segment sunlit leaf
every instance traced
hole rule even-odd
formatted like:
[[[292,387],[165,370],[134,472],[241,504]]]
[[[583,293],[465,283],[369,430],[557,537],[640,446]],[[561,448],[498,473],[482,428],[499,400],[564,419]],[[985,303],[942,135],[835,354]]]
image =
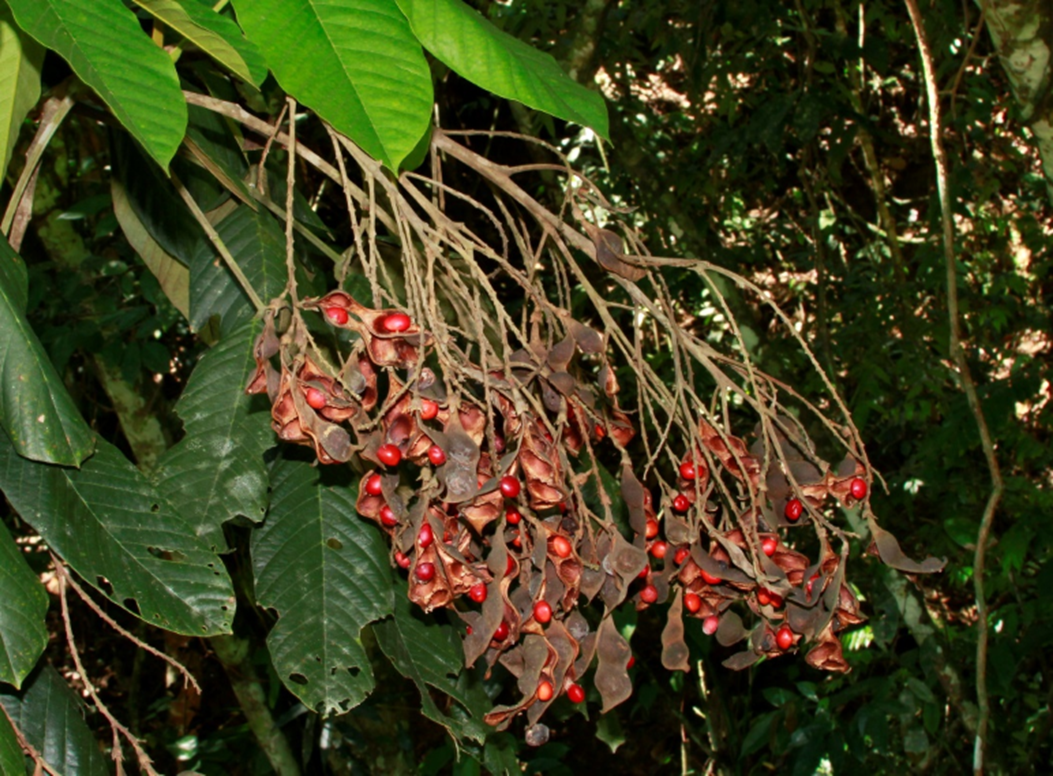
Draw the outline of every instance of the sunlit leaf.
[[[6,171],[19,132],[26,115],[40,97],[40,72],[45,51],[37,42],[23,33],[14,25],[10,10],[5,4],[0,3],[0,151],[2,155],[0,171]]]

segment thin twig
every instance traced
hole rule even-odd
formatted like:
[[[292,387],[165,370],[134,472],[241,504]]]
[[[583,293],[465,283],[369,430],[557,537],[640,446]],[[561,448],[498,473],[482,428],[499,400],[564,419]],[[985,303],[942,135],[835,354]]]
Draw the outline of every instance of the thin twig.
[[[950,327],[950,350],[978,429],[991,478],[992,487],[983,513],[975,549],[973,577],[978,617],[976,684],[978,715],[972,772],[977,776],[983,773],[987,730],[990,714],[986,677],[988,642],[988,611],[984,586],[985,552],[994,516],[1003,491],[1003,482],[994,446],[968,365],[961,339],[957,292],[956,261],[946,153],[942,141],[942,130],[938,92],[931,50],[925,34],[922,14],[915,0],[905,0],[918,42],[928,102],[931,144],[937,172],[937,184],[941,210],[943,244],[948,286],[948,311]]]
[[[286,183],[285,223],[287,282],[287,289],[295,310],[299,305],[295,267],[294,246],[295,231],[293,227],[294,219],[295,167],[297,150],[296,137],[296,116],[297,104],[295,99],[287,96],[287,103],[289,119],[289,140],[287,148],[288,153]]]

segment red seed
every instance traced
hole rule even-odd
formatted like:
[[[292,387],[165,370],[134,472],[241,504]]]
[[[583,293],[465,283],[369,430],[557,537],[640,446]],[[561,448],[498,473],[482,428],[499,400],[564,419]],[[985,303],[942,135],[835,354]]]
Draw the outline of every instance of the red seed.
[[[684,597],[683,602],[685,607],[689,613],[696,613],[700,610],[702,603],[702,599],[696,593],[687,593]]]
[[[325,310],[326,315],[330,321],[337,325],[343,325],[347,323],[349,318],[348,313],[345,309],[338,307],[330,307]]]
[[[327,395],[322,391],[313,387],[309,387],[306,392],[306,401],[309,406],[318,411],[327,405]]]
[[[658,590],[654,585],[648,584],[641,590],[639,595],[642,602],[649,604],[652,604],[656,602],[658,597]]]
[[[804,507],[801,501],[796,498],[794,498],[787,502],[784,512],[786,519],[792,522],[796,522],[802,515],[804,511]]]
[[[663,541],[658,541],[653,543],[650,549],[651,555],[657,559],[664,559],[668,550],[668,544]]]
[[[554,536],[551,540],[550,544],[551,548],[556,555],[561,558],[566,558],[570,556],[573,548],[569,540],[562,536]]]
[[[384,444],[379,447],[376,453],[378,460],[387,466],[395,467],[401,460],[402,455],[400,450],[395,444]]]
[[[673,500],[672,506],[675,511],[680,513],[687,512],[690,507],[690,500],[683,494],[678,494]]]
[[[411,320],[409,316],[404,313],[396,312],[387,315],[380,320],[380,328],[384,331],[395,333],[406,331],[411,326]]]
[[[435,564],[428,562],[422,562],[417,565],[415,573],[418,579],[423,582],[427,582],[431,580],[435,577],[436,571]]]
[[[679,473],[681,478],[685,480],[693,480],[697,477],[696,467],[692,461],[683,461],[679,467]]]
[[[719,629],[719,617],[715,615],[711,615],[704,619],[702,628],[705,635],[713,635]]]
[[[769,591],[763,588],[759,588],[756,595],[758,604],[765,606],[771,603],[771,595]]]
[[[635,664],[635,656],[631,655],[626,665],[626,669],[632,669]]]
[[[762,550],[765,555],[769,557],[773,556],[778,546],[778,540],[773,537],[765,537],[762,542]]]
[[[779,648],[784,651],[788,649],[793,645],[794,639],[794,634],[788,625],[782,625],[776,633],[776,642]]]
[[[852,497],[858,500],[862,500],[866,497],[868,490],[867,482],[860,478],[854,478],[850,484],[850,492]]]
[[[466,626],[466,635],[471,636],[473,632],[473,628],[469,625],[470,626]]]
[[[469,596],[475,603],[482,603],[486,600],[488,592],[486,585],[483,583],[477,583],[470,588],[469,592]]]
[[[425,522],[420,529],[417,537],[421,550],[424,550],[432,544],[434,540],[434,535],[432,527],[429,523]]]
[[[446,460],[446,455],[443,449],[438,445],[433,445],[428,448],[427,454],[430,461],[433,465],[438,466],[444,464]]]
[[[506,639],[509,634],[509,624],[503,620],[493,634],[493,640],[500,642]]]
[[[566,694],[568,698],[572,703],[579,704],[585,701],[586,694],[583,688],[579,685],[575,683],[570,685],[566,690]]]
[[[545,601],[538,601],[533,608],[533,616],[536,621],[543,624],[548,623],[552,617],[552,607]]]
[[[674,561],[676,565],[680,565],[684,563],[690,555],[690,551],[687,547],[682,547],[678,549],[674,557]]]
[[[810,598],[812,593],[814,582],[820,578],[820,575],[816,572],[809,580],[806,585],[806,592],[808,597]]]
[[[428,399],[422,398],[419,416],[423,420],[430,420],[435,418],[439,411],[439,405],[435,402]]]
[[[398,523],[398,519],[391,507],[385,504],[380,511],[380,517],[383,525],[390,528],[396,526]]]
[[[508,498],[515,498],[521,493],[521,486],[518,480],[510,475],[507,475],[501,478],[499,487],[502,494]]]
[[[512,540],[512,544],[516,549],[521,548],[522,545],[521,534],[517,532],[515,536],[514,536]]]
[[[520,512],[513,508],[511,508],[506,511],[506,521],[510,524],[514,525],[520,523],[522,516]]]
[[[712,585],[716,585],[721,583],[722,579],[709,573],[703,569],[701,572],[701,577],[707,584]]]
[[[649,565],[645,565],[641,571],[636,578],[644,579],[651,573],[651,569]]]
[[[516,567],[516,562],[514,557],[510,553],[507,557],[506,570],[506,576],[511,575],[515,571]]]
[[[645,526],[645,537],[648,539],[653,539],[659,534],[659,527],[658,522],[652,519],[647,519]]]
[[[374,496],[378,496],[382,494],[382,477],[378,474],[373,474],[366,480],[365,487],[365,492],[369,495]]]
[[[395,555],[395,559],[398,566],[404,569],[406,569],[411,565],[411,561],[409,557],[400,551],[396,551]]]
[[[538,684],[537,693],[537,697],[539,701],[546,702],[552,699],[554,692],[551,682],[543,680]]]

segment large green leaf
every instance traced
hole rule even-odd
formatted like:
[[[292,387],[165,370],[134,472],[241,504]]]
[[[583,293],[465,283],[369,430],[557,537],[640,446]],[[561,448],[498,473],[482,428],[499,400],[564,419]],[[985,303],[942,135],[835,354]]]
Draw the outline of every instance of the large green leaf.
[[[273,467],[271,508],[263,525],[255,531],[251,546],[258,602],[261,606],[274,609],[279,617],[267,641],[275,668],[287,688],[309,707],[321,713],[341,713],[363,701],[375,684],[369,662],[361,643],[360,632],[365,625],[392,613],[391,571],[386,547],[377,528],[357,516],[355,492],[347,485],[329,486],[320,483],[318,468],[306,462],[281,460]]]
[[[261,207],[257,212],[242,204],[216,226],[218,234],[264,303],[281,294],[288,280],[285,259],[285,234],[279,223]],[[250,319],[255,312],[249,299],[210,243],[201,245],[190,261],[191,325],[196,330],[202,328],[212,315],[220,315],[223,337]]]
[[[404,595],[397,595],[395,603],[394,617],[373,626],[380,647],[400,672],[416,684],[421,694],[422,711],[427,717],[444,726],[459,738],[471,738],[482,743],[492,729],[483,722],[483,716],[494,706],[477,676],[464,668],[464,653],[454,628],[422,614]],[[453,698],[462,708],[461,713],[445,714],[436,703],[429,686]]]
[[[45,51],[38,43],[19,31],[14,24],[10,9],[0,1],[0,152],[1,156],[0,177],[6,170],[23,121],[40,96],[40,71]]]
[[[94,455],[78,470],[30,462],[18,456],[10,445],[0,439],[0,487],[21,517],[33,526],[53,550],[65,559],[80,575],[116,603],[151,624],[191,636],[230,632],[234,603],[233,589],[222,563],[187,523],[115,447],[101,440]]]
[[[398,4],[408,19],[413,32],[428,51],[460,75],[493,93],[563,119],[587,126],[604,138],[608,137],[608,115],[603,97],[573,80],[563,72],[553,57],[530,46],[499,29],[461,0],[398,0]]]
[[[66,59],[76,74],[99,95],[123,124],[163,168],[167,168],[183,137],[187,121],[187,110],[173,62],[166,52],[152,42],[142,30],[134,13],[117,0],[7,0],[21,29]]]
[[[32,676],[24,689],[19,693],[13,693],[6,689],[0,691],[0,702],[28,741],[54,770],[63,776],[106,776],[109,772],[109,759],[101,750],[84,718],[84,705],[54,668],[47,664]],[[32,773],[24,770],[10,771],[5,770],[3,774]]]
[[[0,275],[0,423],[20,455],[39,461],[76,466],[94,450],[94,436],[84,421],[42,345],[24,316],[26,292],[14,263],[21,261],[4,239],[0,238],[0,261],[10,264]]]
[[[39,580],[29,567],[7,530],[0,527],[0,681],[19,687],[36,663],[49,641],[44,619],[49,605],[48,597]]]
[[[431,73],[421,48],[394,0],[235,0],[238,18],[251,39],[258,44],[283,88],[393,170],[411,152],[429,125],[433,99]]]
[[[24,756],[14,730],[5,715],[0,715],[0,773],[7,774],[20,774],[25,771]]]
[[[268,71],[265,61],[253,43],[246,39],[237,24],[198,0],[133,0],[140,6],[228,69],[243,80],[258,86],[266,78]]]
[[[177,504],[197,535],[214,548],[226,548],[221,524],[239,515],[257,522],[263,519],[266,509],[269,483],[263,453],[276,443],[268,411],[249,411],[255,397],[246,395],[244,389],[255,369],[252,346],[262,324],[255,319],[227,336],[200,359],[175,409],[184,421],[186,436],[162,456],[155,475],[157,487],[170,503]]]

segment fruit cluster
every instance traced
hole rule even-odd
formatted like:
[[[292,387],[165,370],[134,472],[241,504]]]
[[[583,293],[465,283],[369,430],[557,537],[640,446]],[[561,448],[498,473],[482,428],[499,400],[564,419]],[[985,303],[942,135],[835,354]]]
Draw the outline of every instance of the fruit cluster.
[[[538,343],[510,354],[503,367],[480,366],[445,380],[428,364],[433,338],[401,310],[371,310],[340,290],[302,303],[302,310],[318,310],[331,327],[351,331],[351,349],[334,368],[313,341],[297,308],[279,333],[280,302],[269,308],[255,350],[257,369],[247,391],[270,396],[274,429],[283,441],[311,446],[321,463],[367,462],[356,503],[359,514],[377,523],[390,539],[393,564],[407,571],[409,598],[427,612],[446,607],[463,619],[465,664],[500,662],[518,679],[519,701],[493,709],[486,719],[500,728],[525,711],[536,737],[542,713],[560,694],[579,704],[587,698],[580,679],[596,664],[593,681],[606,711],[629,696],[631,651],[608,615],[628,599],[640,608],[671,601],[662,641],[665,666],[687,671],[683,616],[699,618],[703,631],[727,646],[748,638],[749,647],[726,662],[737,669],[811,641],[807,662],[823,670],[848,671],[836,632],[862,620],[857,602],[844,580],[847,541],[839,554],[830,547],[824,504],[831,497],[848,506],[868,497],[867,471],[852,457],[835,471],[817,459],[800,427],[778,417],[752,447],[702,418],[676,471],[676,487],[663,486],[657,510],[653,493],[638,480],[627,449],[636,431],[618,402],[618,385],[600,333],[566,317],[562,340],[547,348]],[[587,499],[584,485],[594,479],[594,492],[603,489],[596,465],[602,444],[621,459],[621,493],[631,529],[625,536],[611,517],[609,494]],[[784,532],[801,524],[814,524],[819,541],[814,561],[784,542]],[[604,615],[587,618],[578,605],[599,598]],[[755,624],[748,630],[735,606],[753,612]]]

